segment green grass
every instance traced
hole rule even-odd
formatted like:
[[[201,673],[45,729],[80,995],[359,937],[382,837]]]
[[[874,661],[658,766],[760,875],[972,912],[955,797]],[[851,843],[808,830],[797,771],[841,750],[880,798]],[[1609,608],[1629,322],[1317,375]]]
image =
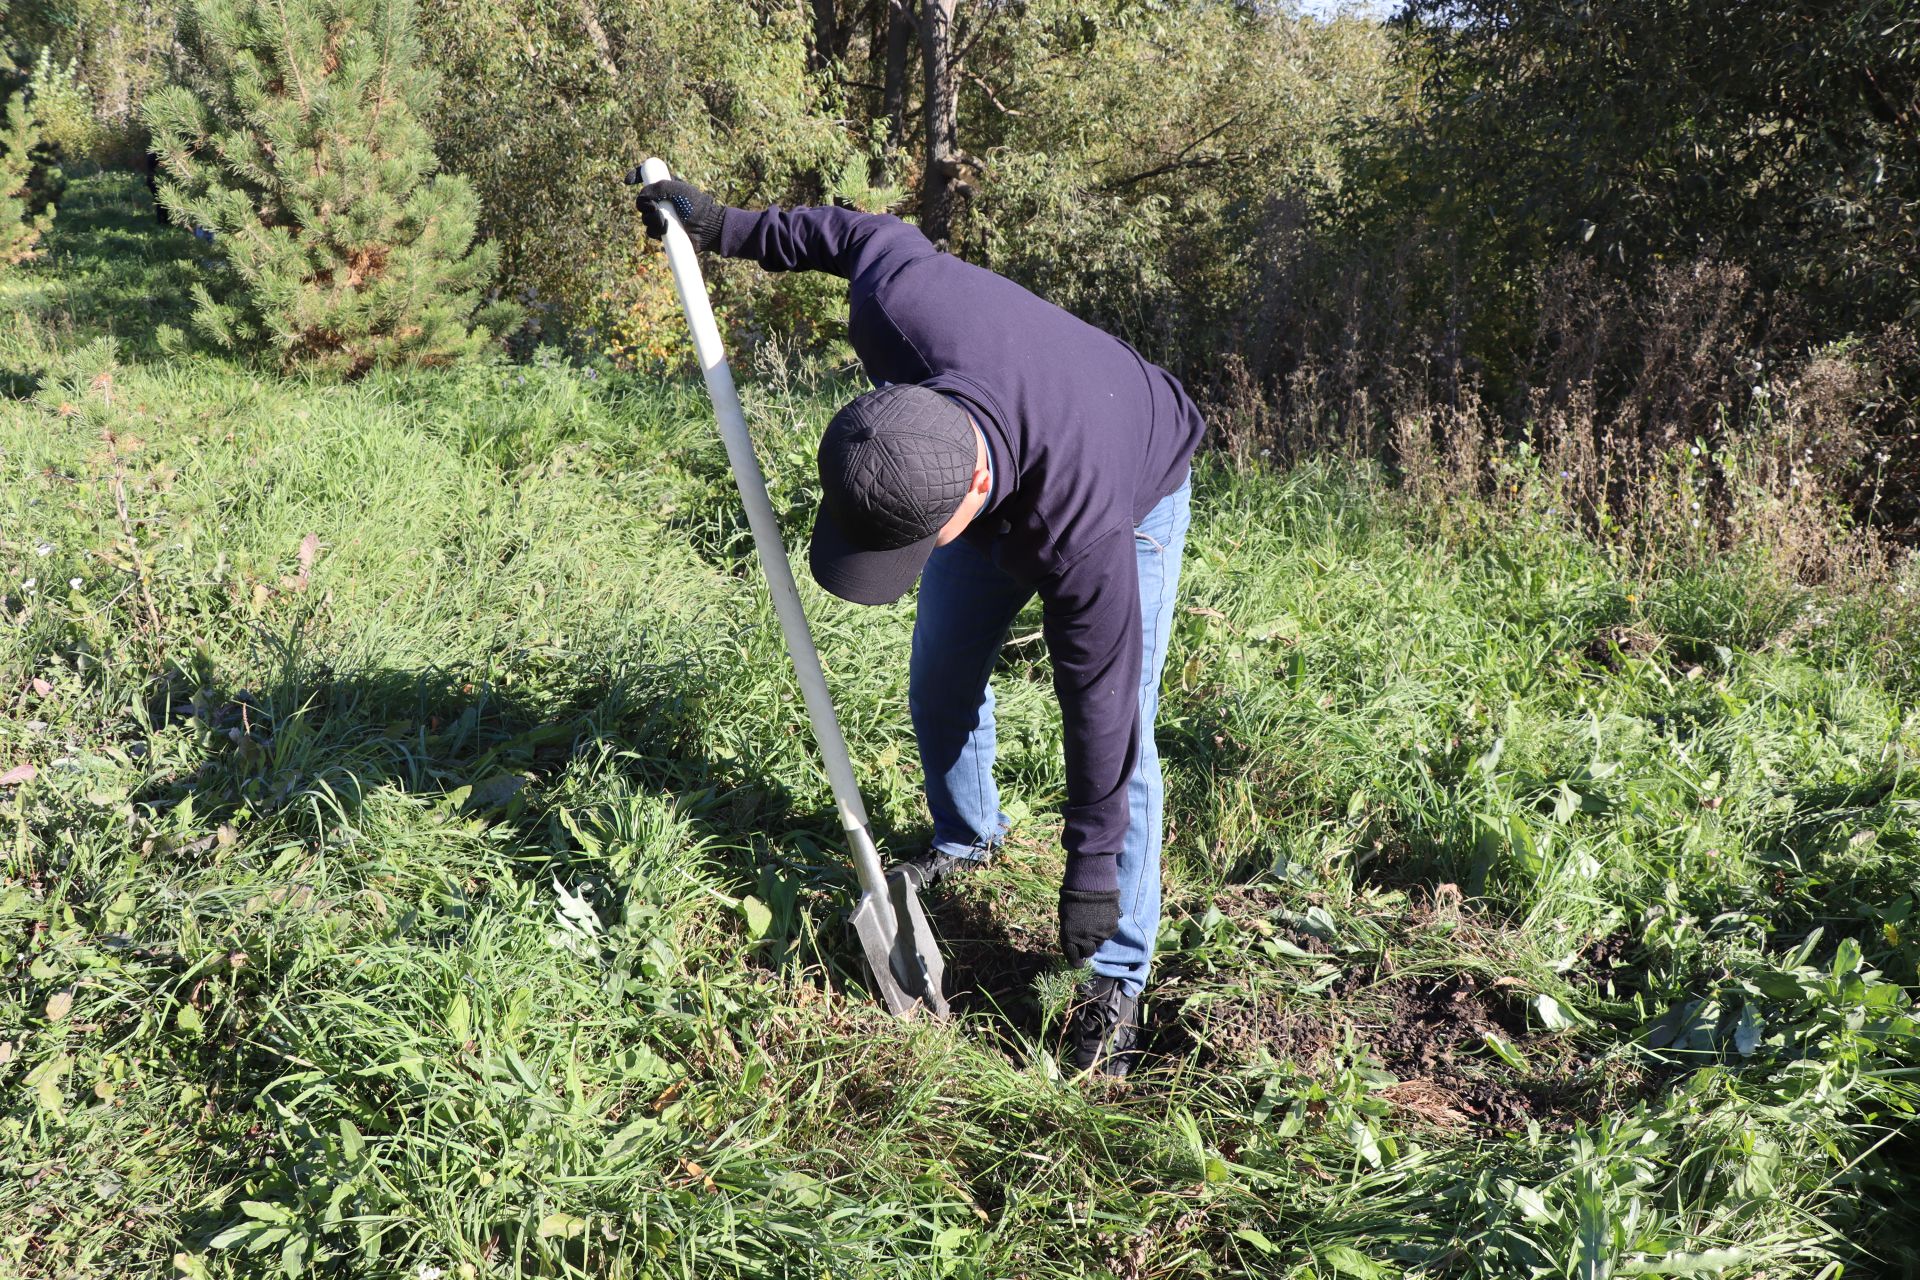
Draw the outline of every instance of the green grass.
[[[1064,1078],[1053,1062],[1069,978],[1050,954],[1060,736],[1038,641],[1012,647],[1000,670],[1004,784],[1019,819],[1009,856],[937,907],[964,1016],[943,1027],[889,1020],[867,999],[844,915],[851,884],[800,706],[700,390],[537,361],[312,386],[158,340],[206,248],[146,224],[127,180],[76,182],[47,262],[0,285],[0,775],[0,849],[0,1273],[12,1276],[1507,1276],[1920,1274],[1915,1242],[1920,840],[1913,629],[1897,598],[1832,598],[1778,583],[1753,564],[1635,579],[1532,500],[1421,510],[1368,475],[1317,465],[1283,476],[1204,463],[1160,734],[1169,776],[1168,906],[1145,1071],[1118,1087]],[[903,694],[911,605],[862,611],[806,595],[864,790],[888,846],[925,836]],[[824,380],[746,389],[776,504],[804,536],[811,440],[848,387]]]

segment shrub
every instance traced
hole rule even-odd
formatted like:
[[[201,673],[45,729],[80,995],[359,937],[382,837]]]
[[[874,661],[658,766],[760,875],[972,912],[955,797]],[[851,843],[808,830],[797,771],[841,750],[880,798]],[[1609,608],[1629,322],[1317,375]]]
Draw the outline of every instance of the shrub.
[[[1207,375],[1246,340],[1251,305],[1295,247],[1265,241],[1260,233],[1275,210],[1323,200],[1339,183],[1338,133],[1346,123],[1380,109],[1393,87],[1387,35],[1378,25],[1361,21],[1305,22],[1268,6],[1183,4],[1162,8],[1112,0],[1098,4],[1037,0],[996,26],[975,61],[992,61],[961,105],[969,136],[987,157],[960,245],[1062,305],[1109,327],[1186,373]]]
[[[42,142],[67,162],[90,161],[98,157],[107,140],[107,131],[97,118],[91,91],[80,77],[76,60],[56,63],[49,49],[42,48],[25,87],[38,121]]]
[[[621,174],[649,154],[660,155],[680,174],[736,205],[823,198],[850,158],[864,158],[860,132],[846,128],[833,93],[806,72],[805,26],[797,6],[744,5],[730,0],[619,0],[509,11],[486,0],[436,0],[422,8],[422,35],[434,65],[468,91],[442,95],[432,104],[431,124],[448,167],[471,178],[484,198],[484,228],[501,246],[503,273],[523,301],[539,308],[542,319],[590,345],[602,345],[613,328],[644,350],[675,342],[668,334],[633,333],[635,312],[648,312],[650,282],[639,265],[653,250],[643,239]],[[721,299],[761,289],[753,273],[719,268],[712,283]]]
[[[4,124],[0,129],[0,267],[15,265],[38,256],[37,242],[53,223],[54,209],[49,205],[35,213],[28,187],[33,165],[31,153],[39,138],[35,117],[23,97],[15,94],[8,104]]]
[[[285,365],[305,364],[350,377],[382,364],[442,363],[476,351],[513,322],[513,308],[490,306],[470,324],[496,263],[491,245],[475,244],[476,198],[465,179],[436,173],[438,165],[421,117],[435,81],[419,60],[413,10],[407,0],[196,0],[187,29],[189,86],[173,86],[150,97],[145,113],[167,176],[159,192],[174,219],[213,231],[238,286],[218,301],[204,285],[197,290],[196,325],[224,346],[266,337]]]

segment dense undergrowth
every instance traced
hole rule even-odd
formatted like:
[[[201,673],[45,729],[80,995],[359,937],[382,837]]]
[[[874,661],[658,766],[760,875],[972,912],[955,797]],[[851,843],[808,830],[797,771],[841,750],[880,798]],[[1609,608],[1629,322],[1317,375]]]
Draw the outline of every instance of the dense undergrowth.
[[[997,674],[1004,785],[1019,807],[1010,855],[937,908],[962,1017],[946,1027],[890,1021],[862,994],[831,807],[700,389],[536,361],[312,385],[156,345],[191,238],[150,228],[115,180],[78,183],[45,265],[6,284],[0,346],[0,1271],[17,1276],[880,1276],[1915,1275],[1916,1163],[1920,684],[1902,582],[1853,596],[1799,589],[1740,559],[1627,572],[1516,481],[1502,501],[1413,502],[1368,472],[1321,461],[1283,473],[1204,460],[1160,734],[1169,777],[1168,898],[1145,1070],[1118,1087],[1064,1079],[1053,1063],[1068,978],[1050,952],[1060,742],[1036,626],[1020,625]],[[924,836],[903,680],[912,606],[860,611],[806,595],[866,796],[891,848]],[[803,536],[812,439],[848,387],[823,376],[746,389],[776,504]]]

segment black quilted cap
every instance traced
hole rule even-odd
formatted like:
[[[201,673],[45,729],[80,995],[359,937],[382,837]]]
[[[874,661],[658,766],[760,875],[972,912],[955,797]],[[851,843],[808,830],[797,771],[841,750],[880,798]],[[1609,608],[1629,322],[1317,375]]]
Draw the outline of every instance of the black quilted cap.
[[[896,384],[862,395],[841,409],[830,423],[819,445],[818,466],[823,493],[811,543],[810,566],[820,585],[840,598],[862,604],[883,604],[897,599],[913,585],[935,545],[935,537],[968,493],[977,458],[975,431],[967,414],[953,399],[914,384]]]

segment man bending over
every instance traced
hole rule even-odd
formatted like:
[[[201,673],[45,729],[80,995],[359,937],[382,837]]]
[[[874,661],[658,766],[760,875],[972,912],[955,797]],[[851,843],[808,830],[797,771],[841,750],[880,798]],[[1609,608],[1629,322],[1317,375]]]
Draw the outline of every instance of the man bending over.
[[[690,183],[668,181],[643,186],[637,202],[651,236],[665,235],[660,202],[670,202],[698,249],[756,261],[769,270],[822,270],[849,280],[849,337],[876,389],[849,402],[830,421],[817,451],[822,497],[811,541],[810,570],[824,589],[855,604],[889,604],[920,582],[909,676],[909,702],[934,829],[931,847],[907,861],[922,888],[985,865],[1009,829],[994,780],[995,729],[989,671],[1018,611],[1038,593],[1066,739],[1065,871],[1059,898],[1059,943],[1071,964],[1090,963],[1068,1031],[1072,1066],[1122,1076],[1129,1070],[1159,917],[1163,790],[1153,730],[1189,513],[1189,463],[1205,425],[1179,381],[1119,340],[993,273],[937,250],[918,229],[894,217],[836,208],[728,209]]]

